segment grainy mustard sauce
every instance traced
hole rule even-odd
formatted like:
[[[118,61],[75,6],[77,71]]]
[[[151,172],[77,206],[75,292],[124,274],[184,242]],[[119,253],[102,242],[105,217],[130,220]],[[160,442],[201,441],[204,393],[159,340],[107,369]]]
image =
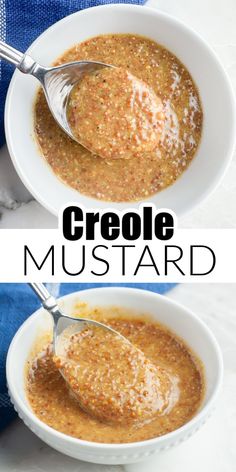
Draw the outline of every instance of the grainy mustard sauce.
[[[173,397],[177,395],[175,382],[167,372],[151,363],[139,349],[126,339],[100,327],[94,327],[90,326],[72,335],[67,331],[64,335],[64,344],[63,353],[53,357],[54,361],[68,383],[75,397],[83,409],[93,416],[104,422],[116,424],[143,423],[150,420],[159,415],[163,415],[173,402]]]
[[[151,88],[128,72],[127,69],[108,67],[85,75],[73,88],[69,99],[67,115],[69,124],[73,134],[81,144],[93,152],[106,159],[128,159],[134,157],[140,157],[145,153],[155,150],[159,143],[164,126],[164,119],[163,104]]]
[[[142,419],[142,401],[145,389],[140,384],[138,389],[131,398],[134,402],[129,411],[128,404],[124,403],[128,420],[125,425],[118,421],[112,422],[104,422],[89,413],[82,410],[78,402],[70,392],[65,381],[58,370],[53,360],[50,343],[44,339],[44,343],[28,360],[26,372],[26,390],[28,399],[34,413],[44,422],[53,428],[66,434],[81,439],[104,443],[122,443],[140,441],[163,435],[178,428],[190,420],[196,413],[200,406],[204,393],[204,375],[201,363],[184,343],[165,327],[155,322],[147,316],[131,315],[126,310],[113,307],[97,308],[90,314],[91,318],[107,323],[129,339],[159,371],[167,373],[172,384],[172,394],[163,408],[161,414],[143,417],[144,421],[130,421],[133,411],[136,420],[139,406]],[[96,383],[99,378],[87,378],[87,383],[83,375],[84,389],[90,388],[87,399],[91,402],[95,398],[95,407],[100,405],[99,398],[96,398]],[[99,371],[103,372],[103,393],[108,401],[111,396],[110,384],[106,381],[106,371]],[[118,414],[117,404],[120,407],[119,388],[115,387],[113,391],[114,395],[113,413]],[[135,385],[132,368],[125,366],[126,374],[131,373],[131,384]],[[91,350],[91,360],[95,361],[96,353]],[[84,369],[86,362],[82,355],[82,364]],[[108,360],[111,354],[108,346],[107,351]],[[97,365],[98,371],[101,359],[97,353],[99,361]],[[101,395],[101,386],[98,382],[98,390]],[[93,375],[96,369],[91,369],[89,373]],[[147,394],[153,394],[152,388]],[[106,355],[105,347],[102,355]],[[112,372],[110,372],[110,380],[112,380]],[[117,380],[116,372],[113,377]]]
[[[194,157],[200,141],[202,128],[203,116],[199,95],[196,87],[189,73],[182,63],[170,52],[155,42],[140,36],[129,34],[114,34],[97,36],[75,46],[63,54],[56,64],[80,60],[91,60],[103,62],[117,66],[126,70],[147,84],[161,100],[165,117],[163,129],[160,140],[154,149],[148,151],[143,145],[141,155],[131,157],[127,154],[128,159],[115,159],[108,154],[105,158],[93,154],[80,145],[73,141],[58,127],[51,114],[41,89],[37,95],[35,106],[35,135],[42,154],[56,175],[64,182],[84,195],[105,201],[124,202],[142,200],[151,196],[175,182],[182,174]]]

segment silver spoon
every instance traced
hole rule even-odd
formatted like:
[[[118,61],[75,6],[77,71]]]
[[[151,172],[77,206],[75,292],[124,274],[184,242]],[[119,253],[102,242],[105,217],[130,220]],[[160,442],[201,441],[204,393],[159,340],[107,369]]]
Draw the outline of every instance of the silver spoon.
[[[131,343],[128,339],[112,328],[104,324],[94,320],[83,318],[74,318],[62,312],[57,303],[56,299],[52,296],[44,285],[40,283],[29,283],[29,285],[38,297],[42,303],[43,307],[52,315],[53,321],[53,350],[55,355],[60,357],[64,352],[63,339],[63,332],[66,330],[70,329],[70,335],[77,333],[83,330],[89,326],[95,327],[93,326],[99,327],[108,331],[119,337],[126,342]]]
[[[51,295],[43,284],[33,283],[29,283],[31,287],[41,301],[44,307],[52,316],[54,324],[53,331],[53,352],[62,363],[59,363],[59,371],[66,382],[72,395],[78,402],[81,408],[89,414],[97,418],[101,421],[111,423],[115,422],[126,424],[128,419],[130,420],[130,414],[129,414],[131,402],[132,389],[130,389],[130,381],[125,373],[124,381],[121,385],[125,383],[128,388],[128,392],[123,397],[117,396],[117,385],[113,385],[112,379],[108,376],[108,380],[111,380],[111,390],[114,394],[116,398],[112,405],[107,403],[107,399],[104,395],[103,387],[103,383],[98,385],[95,390],[87,388],[83,377],[81,384],[78,377],[74,386],[73,369],[77,377],[79,364],[73,365],[74,361],[67,357],[67,346],[71,336],[90,326],[102,329],[108,331],[117,337],[137,351],[140,351],[125,337],[115,330],[104,324],[94,320],[70,317],[62,312],[58,306],[55,298]],[[140,412],[134,406],[135,421],[139,420]],[[139,358],[139,362],[136,368],[145,369],[142,359]],[[148,408],[150,407],[152,412],[153,404],[153,400],[152,396],[150,405],[148,396],[146,400]],[[72,370],[72,377],[71,370],[66,371],[64,362],[71,364]],[[165,400],[161,392],[160,401],[160,412],[162,412],[162,405]],[[122,349],[120,345],[122,355],[126,356],[127,351]],[[97,395],[98,401],[94,403],[94,395]],[[139,386],[143,391],[143,380]],[[161,378],[158,373],[158,386]],[[125,356],[124,360],[127,364],[127,359]],[[119,368],[117,365],[117,373],[119,373]],[[156,409],[156,397],[154,400]],[[121,405],[125,413],[122,413]],[[135,376],[138,378],[137,370]],[[100,367],[95,365],[95,369]],[[121,368],[121,378],[123,376]],[[107,366],[107,360],[104,361]],[[89,371],[87,375],[89,380]],[[147,417],[149,418],[149,412]]]
[[[81,61],[73,62],[54,67],[44,67],[39,64],[30,56],[22,53],[0,40],[0,58],[4,59],[18,68],[22,73],[31,75],[38,79],[42,87],[50,110],[54,118],[63,130],[69,137],[78,142],[78,139],[74,137],[67,120],[67,109],[68,99],[71,91],[74,86],[85,74],[90,73],[105,67],[115,67],[111,65],[92,61]]]

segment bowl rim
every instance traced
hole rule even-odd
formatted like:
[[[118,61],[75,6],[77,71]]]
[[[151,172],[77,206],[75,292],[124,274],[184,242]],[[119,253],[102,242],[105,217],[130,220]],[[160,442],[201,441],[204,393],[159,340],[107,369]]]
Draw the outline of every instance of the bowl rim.
[[[236,147],[236,99],[231,81],[226,71],[214,50],[202,36],[191,27],[187,25],[182,21],[169,14],[152,7],[139,5],[127,4],[106,4],[92,7],[78,11],[69,15],[54,23],[40,34],[33,42],[25,52],[30,54],[31,49],[35,46],[38,40],[43,38],[47,33],[55,28],[68,22],[75,16],[82,17],[88,15],[90,11],[116,10],[131,11],[140,11],[146,14],[150,14],[157,17],[162,18],[175,25],[194,37],[205,49],[212,57],[220,70],[227,88],[228,93],[230,97],[232,118],[231,125],[232,130],[230,139],[228,139],[227,148],[224,154],[224,162],[222,168],[219,169],[209,183],[201,193],[195,196],[193,200],[186,202],[184,208],[178,209],[178,216],[184,215],[196,208],[199,204],[210,196],[221,182],[231,162],[234,150]],[[16,70],[12,77],[8,90],[6,100],[4,117],[6,140],[10,156],[14,166],[19,176],[23,183],[38,202],[52,214],[58,217],[59,211],[54,204],[49,203],[47,198],[43,196],[39,190],[35,190],[29,178],[25,174],[18,160],[15,156],[12,144],[10,115],[9,111],[11,103],[12,93],[17,79]],[[128,204],[139,205],[146,202],[144,199],[137,202],[125,202]],[[91,205],[93,205],[94,198],[91,198]],[[110,202],[103,202],[109,206]]]
[[[176,439],[180,434],[185,436],[191,431],[197,429],[197,425],[201,425],[209,416],[221,389],[223,377],[223,357],[218,343],[215,337],[207,325],[193,312],[180,303],[175,301],[164,295],[154,292],[142,289],[116,286],[101,287],[90,288],[73,292],[58,298],[59,302],[72,298],[76,296],[80,297],[89,292],[106,291],[110,291],[125,292],[132,295],[140,294],[144,297],[153,298],[153,300],[158,300],[162,299],[174,309],[176,307],[183,311],[191,318],[200,325],[207,335],[211,344],[214,349],[218,365],[217,378],[215,387],[211,395],[204,406],[196,414],[192,419],[179,428],[164,435],[146,440],[128,443],[102,443],[89,441],[73,437],[58,431],[41,421],[19,396],[16,388],[14,384],[14,376],[10,370],[11,358],[16,343],[22,332],[27,329],[27,325],[33,322],[44,309],[42,307],[38,309],[26,319],[17,331],[12,340],[7,354],[6,365],[6,371],[7,383],[11,398],[15,401],[13,404],[17,406],[16,410],[20,409],[24,413],[25,417],[29,418],[31,423],[36,424],[39,429],[43,429],[47,433],[73,445],[80,445],[86,448],[94,448],[98,450],[106,449],[111,450],[120,451],[136,447],[141,448],[154,445],[158,446],[169,440]]]

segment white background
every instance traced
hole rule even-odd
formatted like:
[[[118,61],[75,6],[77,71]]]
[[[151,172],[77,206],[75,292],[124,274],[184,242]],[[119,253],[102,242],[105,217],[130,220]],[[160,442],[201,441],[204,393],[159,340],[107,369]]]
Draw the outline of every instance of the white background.
[[[171,14],[182,20],[191,26],[205,38],[217,52],[231,79],[236,91],[236,0],[150,0],[146,3],[152,7],[158,8]],[[41,205],[34,201],[19,179],[14,169],[7,151],[6,147],[0,150],[0,228],[45,228],[56,227],[57,222],[55,217],[48,213]],[[180,219],[181,227],[198,228],[227,228],[236,227],[236,213],[235,209],[236,195],[236,154],[234,160],[219,188],[195,210]]]
[[[154,239],[150,242],[134,241],[126,241],[122,238],[110,243],[98,236],[92,241],[81,240],[72,242],[65,240],[59,230],[55,229],[48,230],[44,229],[38,230],[9,230],[1,229],[0,234],[0,259],[1,263],[0,282],[26,282],[30,281],[41,282],[45,281],[50,282],[132,282],[195,282],[236,282],[236,229],[215,230],[177,229],[171,239],[165,242]],[[216,260],[215,268],[206,276],[190,276],[190,245],[196,245],[206,246],[214,252]],[[211,270],[213,263],[213,258],[209,249],[201,248],[193,249],[194,257],[192,258],[194,273],[205,273]],[[40,266],[51,247],[54,246],[54,274],[52,274],[52,258],[50,254],[40,271],[38,269],[31,256],[27,256],[27,277],[24,276],[24,248],[26,244],[36,262]],[[168,259],[177,259],[181,251],[177,247],[182,249],[183,255],[177,263],[184,275],[170,262],[167,267],[168,273],[165,277],[165,246],[171,246],[168,250]],[[140,267],[135,277],[134,275],[146,245],[148,245],[160,275],[157,274],[149,255],[146,250],[141,264],[151,264],[151,267]],[[93,248],[104,244],[108,249],[101,247],[97,248],[96,255],[110,263],[109,271],[103,276],[93,275],[92,270],[96,274],[104,274],[106,267],[105,263],[94,259],[92,252]],[[121,248],[111,247],[114,245],[136,246],[126,248],[125,276],[122,275],[122,255]],[[65,269],[71,274],[79,272],[83,265],[83,244],[85,248],[85,269],[77,276],[67,275]],[[62,262],[62,246],[65,246],[64,268]]]

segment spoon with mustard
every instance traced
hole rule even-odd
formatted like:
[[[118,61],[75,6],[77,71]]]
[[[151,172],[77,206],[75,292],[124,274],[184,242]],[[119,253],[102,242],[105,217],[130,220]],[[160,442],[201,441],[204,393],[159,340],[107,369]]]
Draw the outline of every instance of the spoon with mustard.
[[[17,67],[19,71],[25,74],[29,74],[36,78],[40,83],[42,87],[50,110],[54,118],[66,134],[71,138],[78,141],[73,134],[67,120],[67,106],[70,93],[76,83],[78,83],[85,74],[89,74],[102,68],[113,66],[99,62],[91,61],[81,61],[73,62],[54,67],[45,67],[37,63],[30,55],[22,53],[11,46],[0,40],[0,58],[3,59]]]
[[[66,382],[72,395],[76,399],[83,410],[101,421],[106,423],[127,424],[127,422],[144,422],[157,415],[161,415],[169,407],[171,387],[171,379],[164,370],[155,366],[145,356],[143,352],[134,345],[124,336],[106,324],[91,319],[77,318],[71,317],[62,312],[56,301],[43,284],[29,283],[32,289],[41,301],[44,308],[53,316],[53,360]]]
[[[62,351],[62,343],[66,338],[63,334],[66,330],[66,333],[71,335],[81,331],[89,327],[96,327],[108,331],[112,334],[120,338],[122,342],[130,343],[127,338],[126,338],[116,331],[107,325],[91,319],[81,318],[75,318],[70,316],[66,314],[60,309],[56,300],[50,293],[44,285],[40,283],[29,283],[29,285],[40,300],[45,310],[46,310],[51,314],[53,321],[53,350],[55,355],[59,355]]]
[[[68,136],[87,149],[93,154],[106,159],[139,157],[156,149],[159,144],[164,128],[164,121],[165,117],[162,101],[146,83],[136,77],[127,70],[121,67],[94,61],[79,61],[68,63],[53,67],[45,67],[37,63],[30,55],[21,53],[0,40],[0,58],[4,59],[17,67],[22,73],[34,76],[41,84],[51,113],[58,124]]]

